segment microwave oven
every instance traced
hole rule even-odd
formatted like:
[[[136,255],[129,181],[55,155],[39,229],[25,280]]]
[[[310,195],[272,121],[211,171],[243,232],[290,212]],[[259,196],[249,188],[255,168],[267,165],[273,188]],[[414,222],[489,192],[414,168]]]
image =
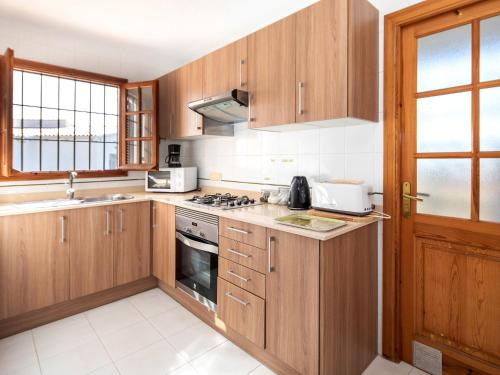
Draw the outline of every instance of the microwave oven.
[[[157,171],[149,171],[146,173],[145,186],[145,190],[149,192],[189,192],[197,189],[197,167],[189,167],[187,168],[161,168]]]

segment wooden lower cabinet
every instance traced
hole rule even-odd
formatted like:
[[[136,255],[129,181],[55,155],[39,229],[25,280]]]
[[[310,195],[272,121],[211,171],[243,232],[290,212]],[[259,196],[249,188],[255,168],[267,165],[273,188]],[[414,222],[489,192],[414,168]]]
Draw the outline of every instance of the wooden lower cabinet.
[[[69,246],[67,226],[68,220],[68,211],[63,211],[0,217],[0,319],[4,319],[30,311],[65,301],[69,299]]]
[[[151,226],[150,225],[150,201],[146,202],[122,204],[116,206],[115,211],[115,233],[114,256],[114,286],[118,286],[124,284],[150,276],[151,272],[150,237]]]
[[[258,346],[264,349],[265,329],[265,301],[262,299],[226,281],[219,277],[217,285],[217,314],[224,323],[237,332]]]
[[[152,202],[152,224],[153,246],[153,275],[171,287],[175,287],[175,269],[176,265],[175,250],[176,243],[175,236],[175,206],[173,205],[156,202]]]
[[[105,206],[103,207],[86,208],[69,211],[68,227],[70,242],[70,298],[72,299],[98,292],[113,287],[113,258],[114,236],[113,226],[115,219],[114,210],[114,206]]]

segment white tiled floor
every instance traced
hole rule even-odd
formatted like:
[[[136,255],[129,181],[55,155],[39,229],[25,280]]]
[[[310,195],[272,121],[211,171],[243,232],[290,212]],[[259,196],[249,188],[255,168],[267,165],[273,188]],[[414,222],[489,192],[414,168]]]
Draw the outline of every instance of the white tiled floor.
[[[236,375],[240,374],[267,375],[274,373],[204,323],[159,289],[154,289],[137,295],[0,340],[0,375],[77,375],[81,374],[104,375],[166,375]],[[424,373],[404,363],[395,364],[378,357],[363,375],[419,375]]]

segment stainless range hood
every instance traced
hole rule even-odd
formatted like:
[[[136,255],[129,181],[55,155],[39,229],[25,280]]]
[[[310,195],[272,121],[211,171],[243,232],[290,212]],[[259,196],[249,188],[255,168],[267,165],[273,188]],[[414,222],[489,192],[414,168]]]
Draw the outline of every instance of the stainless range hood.
[[[189,103],[188,107],[192,110],[200,114],[204,117],[222,124],[231,124],[248,121],[248,92],[236,89],[224,94]]]

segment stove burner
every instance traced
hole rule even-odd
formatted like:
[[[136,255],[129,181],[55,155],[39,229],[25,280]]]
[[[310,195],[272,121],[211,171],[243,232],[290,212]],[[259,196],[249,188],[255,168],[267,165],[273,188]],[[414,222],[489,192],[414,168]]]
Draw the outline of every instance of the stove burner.
[[[213,207],[221,209],[237,208],[245,206],[249,206],[259,204],[254,200],[245,195],[240,197],[228,193],[222,194],[219,193],[215,194],[209,194],[202,196],[194,196],[186,201],[205,206]]]

